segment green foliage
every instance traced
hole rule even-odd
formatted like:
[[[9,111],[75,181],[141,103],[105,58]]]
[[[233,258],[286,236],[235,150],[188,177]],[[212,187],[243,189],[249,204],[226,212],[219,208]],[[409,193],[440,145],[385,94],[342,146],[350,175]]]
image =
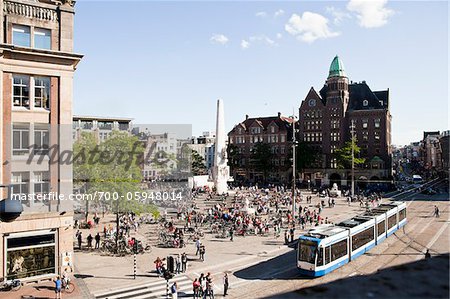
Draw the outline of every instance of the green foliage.
[[[204,159],[197,151],[193,150],[191,150],[191,170],[194,176],[201,175],[205,175],[207,174],[207,170]]]
[[[232,144],[230,144],[227,146],[228,164],[231,168],[239,167],[241,158],[241,154],[239,153],[239,149],[236,145]]]
[[[93,134],[84,132],[79,140],[74,143],[74,183],[77,188],[88,194],[93,194],[97,192],[97,198],[100,202],[94,203],[100,205],[107,205],[115,212],[134,212],[138,214],[145,212],[152,213],[157,213],[157,207],[135,200],[136,196],[129,196],[138,192],[138,193],[143,191],[141,187],[142,175],[139,164],[142,159],[144,151],[143,145],[136,136],[131,136],[125,132],[113,131],[108,139],[103,142],[98,144]]]
[[[336,149],[334,153],[334,157],[336,158],[338,168],[345,169],[351,169],[352,165],[351,166],[352,160],[352,141],[347,141],[342,148]],[[360,157],[359,156],[361,150],[357,145],[356,140],[356,138],[353,143],[354,157],[354,162],[355,166],[358,165],[365,163],[365,159]]]
[[[270,145],[266,143],[258,142],[253,147],[251,152],[250,161],[251,165],[255,170],[263,172],[264,176],[265,177],[266,177],[268,172],[273,168],[271,161],[271,159],[273,156]]]

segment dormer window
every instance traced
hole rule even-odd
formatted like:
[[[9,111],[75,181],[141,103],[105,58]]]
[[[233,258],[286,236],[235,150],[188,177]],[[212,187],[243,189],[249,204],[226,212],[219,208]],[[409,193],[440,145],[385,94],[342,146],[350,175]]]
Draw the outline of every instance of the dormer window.
[[[363,100],[363,106],[368,106],[368,101],[367,100]]]

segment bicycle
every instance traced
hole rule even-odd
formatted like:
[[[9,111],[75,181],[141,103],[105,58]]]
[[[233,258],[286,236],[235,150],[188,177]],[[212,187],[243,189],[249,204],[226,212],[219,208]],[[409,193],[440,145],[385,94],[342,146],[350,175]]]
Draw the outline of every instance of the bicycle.
[[[3,291],[17,291],[22,287],[22,283],[17,279],[13,279],[11,280],[4,280],[0,286],[0,290]]]
[[[62,284],[62,291],[69,294],[73,292],[75,288],[75,286],[70,279],[67,279],[67,281],[63,279]]]

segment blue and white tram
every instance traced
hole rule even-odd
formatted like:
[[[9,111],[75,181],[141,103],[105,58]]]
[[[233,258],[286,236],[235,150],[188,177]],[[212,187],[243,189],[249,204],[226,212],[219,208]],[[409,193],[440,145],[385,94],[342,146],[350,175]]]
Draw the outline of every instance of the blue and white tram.
[[[406,204],[399,202],[392,202],[382,205],[365,213],[341,222],[335,225],[322,225],[310,230],[304,235],[300,236],[298,244],[297,265],[300,272],[305,275],[315,277],[322,276],[340,267],[368,251],[373,247],[377,245],[401,227],[406,224]]]

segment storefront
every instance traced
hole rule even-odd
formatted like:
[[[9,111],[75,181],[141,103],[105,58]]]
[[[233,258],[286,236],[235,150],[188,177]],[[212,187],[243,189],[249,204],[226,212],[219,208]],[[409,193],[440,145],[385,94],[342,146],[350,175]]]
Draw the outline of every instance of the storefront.
[[[5,256],[3,274],[8,279],[24,279],[24,278],[57,274],[57,249],[56,245],[58,243],[56,230],[41,230],[39,231],[17,233],[12,233],[8,235],[4,235],[4,248]]]

